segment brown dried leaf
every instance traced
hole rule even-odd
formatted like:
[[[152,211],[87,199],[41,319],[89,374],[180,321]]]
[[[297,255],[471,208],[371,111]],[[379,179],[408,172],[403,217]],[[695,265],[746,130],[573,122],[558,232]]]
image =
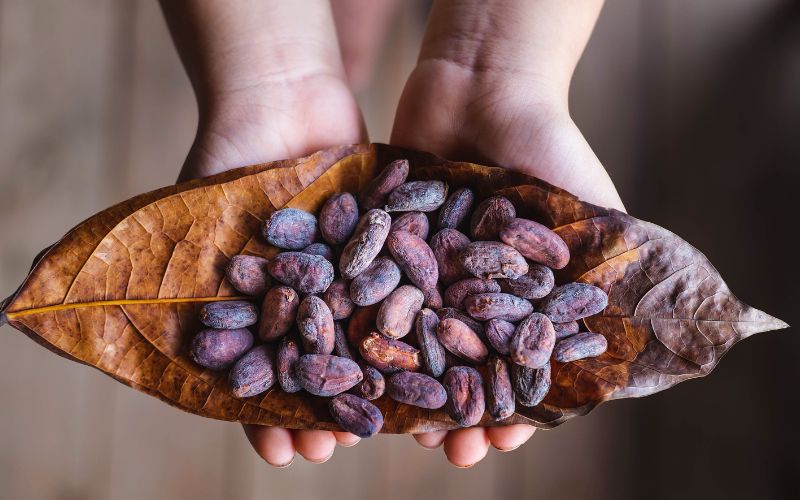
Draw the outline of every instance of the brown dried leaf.
[[[275,210],[288,206],[315,212],[333,192],[358,192],[390,159],[409,158],[412,180],[445,179],[452,189],[471,187],[479,200],[497,192],[514,202],[519,216],[535,219],[554,229],[569,245],[572,261],[556,275],[559,282],[574,280],[596,284],[609,294],[609,307],[601,314],[584,320],[589,328],[608,337],[609,351],[598,358],[553,366],[553,387],[543,403],[533,408],[521,408],[502,424],[529,423],[546,428],[587,412],[604,400],[653,394],[680,381],[709,373],[722,355],[736,342],[752,334],[785,327],[784,323],[748,306],[734,297],[713,267],[701,253],[670,232],[617,211],[594,206],[540,180],[505,169],[445,161],[430,155],[379,145],[334,147],[304,158],[248,167],[147,193],[110,208],[80,224],[40,256],[19,290],[0,305],[0,318],[57,354],[95,367],[126,384],[190,412],[219,419],[296,428],[337,429],[324,400],[301,393],[287,394],[276,387],[264,394],[242,400],[232,396],[225,373],[205,370],[192,362],[188,354],[190,340],[199,327],[195,314],[202,304],[214,300],[240,298],[223,277],[228,260],[239,253],[270,257],[278,251],[257,240],[259,224]],[[375,401],[385,416],[384,432],[401,433],[453,428],[457,425],[441,410],[428,410],[396,403],[385,396]]]

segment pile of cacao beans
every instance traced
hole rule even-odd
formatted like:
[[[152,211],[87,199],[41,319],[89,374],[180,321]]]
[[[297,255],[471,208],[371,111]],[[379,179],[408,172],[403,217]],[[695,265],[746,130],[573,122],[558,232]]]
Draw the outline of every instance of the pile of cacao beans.
[[[230,389],[238,397],[255,397],[277,384],[288,393],[302,391],[328,398],[331,416],[345,430],[364,438],[377,433],[383,425],[383,415],[371,401],[386,395],[398,402],[430,409],[444,408],[458,426],[475,426],[487,411],[495,421],[512,416],[516,404],[533,407],[542,401],[550,388],[551,360],[561,364],[597,356],[606,351],[607,343],[603,335],[584,331],[581,319],[601,312],[609,302],[603,289],[584,283],[555,284],[553,269],[565,268],[570,258],[568,246],[556,233],[536,221],[518,217],[511,201],[498,195],[478,202],[470,188],[460,188],[448,196],[448,184],[435,180],[406,182],[410,167],[405,159],[389,163],[357,198],[351,193],[336,193],[323,204],[318,216],[292,207],[276,211],[263,223],[263,239],[282,251],[270,260],[246,254],[232,257],[225,276],[232,286],[253,300],[231,300],[208,303],[201,308],[199,320],[208,327],[196,334],[191,347],[192,360],[210,370],[229,370]],[[257,346],[250,328],[257,326]]]

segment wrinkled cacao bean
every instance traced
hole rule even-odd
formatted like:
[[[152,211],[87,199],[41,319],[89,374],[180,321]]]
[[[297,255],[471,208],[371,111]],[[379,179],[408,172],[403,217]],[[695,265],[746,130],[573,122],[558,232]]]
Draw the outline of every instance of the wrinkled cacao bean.
[[[402,338],[410,332],[417,314],[422,308],[424,297],[420,290],[410,285],[403,285],[392,292],[382,303],[376,319],[376,324],[377,328],[380,332],[388,337],[396,339]]]
[[[261,257],[249,255],[237,255],[232,257],[226,269],[226,277],[233,287],[240,292],[248,295],[257,296],[263,295],[270,286],[270,278],[267,270],[268,260]]]
[[[293,336],[286,336],[282,338],[278,347],[276,359],[277,377],[279,384],[283,391],[289,393],[293,393],[302,390],[295,373],[295,366],[301,355],[300,345],[298,340]]]
[[[438,286],[426,290],[422,290],[424,298],[423,303],[424,307],[432,309],[438,309],[443,307],[443,298]]]
[[[341,323],[337,321],[334,324],[334,353],[338,356],[350,359],[355,359],[351,350],[345,333]]]
[[[405,182],[409,172],[409,164],[407,160],[403,159],[399,159],[391,162],[370,182],[360,195],[359,200],[362,210],[366,211],[384,206],[389,195],[393,190]]]
[[[467,278],[458,281],[449,286],[445,291],[444,301],[447,306],[462,309],[464,308],[464,299],[471,295],[486,293],[497,293],[501,292],[501,288],[497,281],[491,279]]]
[[[454,318],[464,323],[481,337],[484,335],[485,329],[483,324],[477,321],[460,310],[450,307],[446,307],[436,310],[436,312],[440,320],[448,318]]]
[[[543,314],[535,312],[519,323],[509,344],[510,356],[512,361],[516,364],[537,369],[548,363],[555,344],[555,333],[551,321]]]
[[[423,309],[416,315],[415,325],[415,329],[420,352],[420,358],[422,370],[434,377],[439,377],[445,372],[445,350],[438,340],[436,332],[440,321],[435,312],[430,309]]]
[[[357,306],[367,306],[378,303],[389,295],[398,285],[401,279],[401,272],[399,267],[391,258],[385,257],[377,257],[362,273],[355,277],[350,284],[350,298]]]
[[[275,377],[271,351],[266,345],[259,345],[249,351],[234,364],[229,373],[229,382],[234,396],[240,398],[255,396],[268,390],[275,383]]]
[[[286,208],[275,211],[264,223],[262,233],[265,240],[272,245],[281,249],[300,250],[314,242],[318,231],[316,216],[305,211],[293,208]]]
[[[565,323],[600,313],[608,304],[608,297],[602,289],[586,283],[569,283],[554,288],[550,294],[542,300],[538,310],[549,317],[554,323]]]
[[[508,365],[503,359],[497,356],[491,356],[487,364],[485,377],[486,387],[486,402],[489,413],[495,420],[501,420],[509,417],[515,412],[515,398]]]
[[[381,304],[374,304],[369,306],[356,308],[348,323],[347,332],[347,338],[351,347],[357,349],[364,337],[376,330],[376,322],[377,314]]]
[[[569,250],[566,244],[560,236],[542,224],[531,220],[520,218],[514,218],[506,223],[500,231],[499,236],[502,241],[515,248],[526,258],[554,269],[560,269],[566,266],[570,257]]]
[[[391,218],[388,213],[377,209],[372,209],[363,216],[359,222],[353,235],[342,251],[339,264],[339,268],[343,278],[352,279],[368,268],[382,248],[391,227]]]
[[[471,210],[474,199],[474,193],[468,188],[462,188],[453,192],[444,204],[439,212],[438,225],[439,230],[447,228],[455,229],[462,225],[462,223]]]
[[[265,296],[262,305],[262,310],[261,320],[259,323],[259,338],[264,341],[272,341],[277,339],[289,332],[296,322],[297,312],[300,302],[299,296],[292,288],[285,286],[277,286],[270,289]]]
[[[558,362],[565,363],[599,356],[605,352],[608,347],[607,340],[603,335],[589,332],[584,332],[573,335],[558,342],[553,351],[553,359]]]
[[[401,372],[393,375],[387,380],[387,384],[386,393],[394,400],[406,404],[428,409],[438,409],[445,405],[447,398],[447,394],[444,387],[435,379],[422,373],[408,372]]]
[[[492,241],[478,241],[470,244],[459,255],[460,261],[467,271],[478,278],[499,278],[516,279],[526,274],[529,269],[527,261],[517,250],[503,243]]]
[[[420,369],[419,351],[413,347],[401,341],[387,338],[377,333],[371,333],[363,338],[359,345],[359,351],[363,359],[384,373],[393,373],[401,370],[416,371]]]
[[[271,276],[278,281],[291,287],[301,293],[308,294],[314,294],[324,292],[332,282],[334,277],[334,270],[332,264],[322,256],[307,254],[300,252],[284,252],[275,256],[269,263],[268,268]]]
[[[556,341],[558,341],[576,334],[580,332],[580,324],[576,321],[573,321],[565,323],[552,323],[555,331]]]
[[[540,264],[529,264],[529,270],[525,275],[513,280],[504,279],[498,280],[500,286],[504,292],[512,294],[525,299],[538,299],[546,296],[553,289],[555,281],[553,273],[550,268]]]
[[[362,361],[359,365],[363,373],[363,380],[352,388],[350,392],[358,396],[368,400],[373,400],[381,397],[384,393],[386,385],[385,379],[381,372],[374,367]]]
[[[532,313],[533,307],[529,301],[513,295],[505,293],[484,293],[480,294],[470,295],[463,302],[464,308],[470,316],[480,321],[487,321],[493,319],[501,319],[512,322],[519,321]]]
[[[337,356],[321,354],[307,354],[300,357],[295,366],[295,371],[298,381],[303,389],[314,395],[328,397],[336,395],[346,391],[360,382],[363,377],[362,371],[355,361]]]
[[[471,218],[470,225],[470,231],[473,239],[477,241],[496,240],[499,238],[499,231],[506,223],[516,217],[516,211],[514,206],[507,198],[500,196],[495,196],[484,200],[477,206]]]
[[[356,200],[352,194],[344,192],[332,195],[325,203],[322,207],[319,214],[319,226],[321,234],[324,240],[332,245],[337,245],[345,243],[352,235],[358,221],[358,206]]]
[[[427,181],[413,181],[402,184],[396,188],[389,194],[385,210],[388,212],[404,212],[411,211],[430,212],[435,210],[441,206],[446,200],[448,190],[448,186],[444,181],[431,180]]]
[[[201,307],[199,314],[199,318],[202,323],[209,328],[230,330],[234,329],[243,328],[255,324],[258,320],[258,314],[255,305],[246,301],[221,301],[207,303]]]
[[[318,255],[323,257],[327,260],[332,263],[335,261],[334,253],[332,248],[326,244],[322,243],[313,243],[305,248],[300,252],[312,255]]]
[[[297,312],[297,324],[301,340],[306,352],[312,354],[331,354],[334,348],[335,338],[335,327],[332,315],[326,303],[320,298],[314,295],[307,295],[301,303]]]
[[[349,283],[341,279],[333,282],[321,296],[330,309],[334,320],[342,320],[348,318],[353,312],[356,307],[350,297],[350,287]]]
[[[240,357],[253,346],[253,334],[246,328],[238,328],[240,329],[224,330],[206,329],[199,332],[194,338],[191,345],[190,356],[199,365],[212,370],[222,370],[228,368]]]
[[[528,407],[532,407],[538,405],[545,397],[549,391],[551,383],[551,367],[549,363],[545,364],[541,369],[535,369],[511,363],[511,373],[512,383],[518,404]]]
[[[482,377],[476,369],[464,366],[450,368],[444,375],[442,384],[445,388],[447,395],[446,410],[450,417],[462,427],[470,427],[478,424],[482,417],[485,410],[485,400]]]
[[[421,212],[408,212],[396,219],[391,225],[390,232],[399,231],[405,231],[415,235],[423,240],[427,240],[429,232],[429,222],[427,216]]]
[[[486,323],[485,331],[485,335],[488,341],[491,345],[499,354],[506,355],[510,355],[509,344],[511,339],[515,332],[516,326],[511,322],[499,319],[492,319]]]
[[[412,283],[421,289],[429,289],[435,287],[439,276],[437,263],[433,252],[424,240],[407,232],[399,231],[390,234],[386,240],[388,248],[399,267]]]
[[[437,264],[441,281],[447,286],[459,280],[470,277],[470,273],[465,269],[460,259],[460,254],[470,243],[469,237],[454,229],[442,229],[431,238],[430,246],[434,254]]]
[[[447,318],[440,321],[436,331],[439,342],[450,352],[468,361],[475,363],[482,363],[488,358],[488,349],[483,343],[477,333],[464,323],[454,318]]]
[[[344,431],[349,432],[361,438],[368,438],[379,432],[383,425],[383,416],[379,409],[373,404],[366,400],[351,394],[339,394],[331,399],[329,403],[329,410],[333,418]]]

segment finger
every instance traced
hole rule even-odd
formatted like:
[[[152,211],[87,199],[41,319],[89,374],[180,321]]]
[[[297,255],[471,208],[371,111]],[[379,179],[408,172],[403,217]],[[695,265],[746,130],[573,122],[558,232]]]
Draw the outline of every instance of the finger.
[[[347,432],[333,432],[334,436],[338,445],[345,447],[351,447],[358,443],[362,439],[357,436],[351,433]]]
[[[492,427],[487,429],[487,434],[492,446],[501,451],[510,451],[519,447],[532,437],[536,428],[532,426],[524,424],[518,424],[500,427]]]
[[[454,465],[458,467],[465,468],[470,467],[484,458],[488,452],[489,440],[485,429],[480,427],[472,427],[474,428],[461,429],[449,432],[444,442],[444,451],[449,461]]]
[[[449,431],[433,431],[435,432],[422,433],[413,435],[414,439],[423,447],[429,449],[434,449],[442,445]]]
[[[313,463],[322,464],[331,458],[334,452],[336,443],[336,439],[332,431],[308,430],[295,431],[295,438],[294,442],[297,450],[305,459]]]
[[[295,448],[293,442],[291,431],[282,428],[243,424],[244,431],[251,445],[258,454],[269,464],[275,467],[288,467],[292,462],[295,455]]]

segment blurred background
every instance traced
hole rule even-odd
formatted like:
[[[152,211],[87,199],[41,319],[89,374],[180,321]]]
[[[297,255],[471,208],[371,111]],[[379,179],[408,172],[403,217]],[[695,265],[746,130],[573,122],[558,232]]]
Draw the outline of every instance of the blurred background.
[[[338,451],[329,463],[316,467],[299,459],[287,470],[271,470],[252,452],[238,425],[188,415],[126,387],[96,371],[57,357],[6,325],[0,333],[0,499],[123,499],[408,498],[441,500],[471,498],[761,498],[800,498],[797,417],[800,400],[796,367],[800,341],[793,329],[756,336],[737,346],[708,378],[688,382],[650,398],[612,402],[555,430],[538,432],[526,446],[512,453],[495,452],[470,470],[449,467],[441,451],[425,451],[406,436],[381,436]],[[741,299],[795,325],[800,324],[794,231],[800,216],[800,2],[774,0],[609,0],[574,79],[571,98],[573,116],[614,178],[630,213],[673,230],[706,253]],[[81,220],[119,200],[173,182],[194,135],[196,112],[191,91],[155,0],[0,0],[0,296],[10,294],[24,277],[35,254]],[[416,57],[429,3],[403,1],[370,85],[359,96],[373,141],[388,141],[396,101]]]

